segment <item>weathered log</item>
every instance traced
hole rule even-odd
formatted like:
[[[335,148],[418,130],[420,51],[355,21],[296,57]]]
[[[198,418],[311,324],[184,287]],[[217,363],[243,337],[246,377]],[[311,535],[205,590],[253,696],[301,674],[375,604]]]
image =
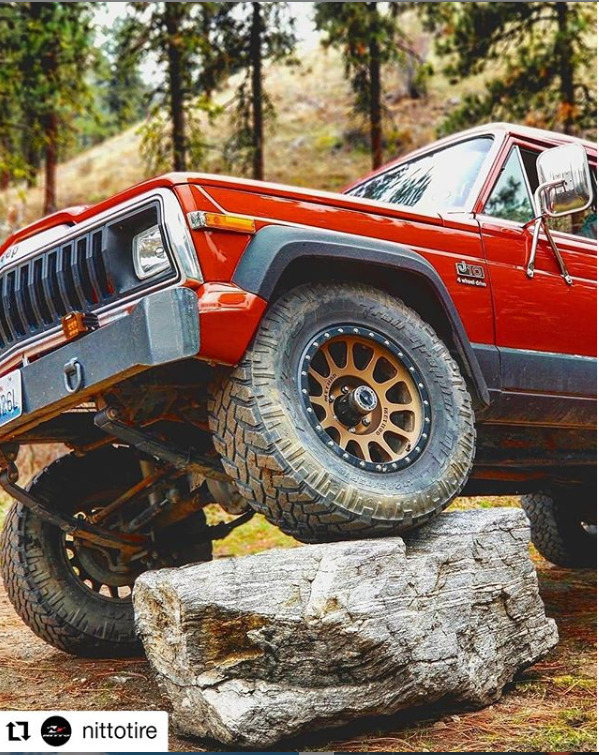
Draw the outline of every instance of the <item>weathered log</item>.
[[[558,641],[555,623],[546,617],[539,594],[536,572],[528,553],[529,531],[525,515],[517,508],[446,513],[405,539],[393,538],[298,547],[145,574],[138,579],[133,596],[138,626],[148,656],[172,704],[175,724],[181,733],[217,739],[228,745],[261,748],[310,729],[339,725],[361,716],[390,714],[409,707],[443,701],[450,705],[483,706],[497,699],[513,676],[545,655]]]

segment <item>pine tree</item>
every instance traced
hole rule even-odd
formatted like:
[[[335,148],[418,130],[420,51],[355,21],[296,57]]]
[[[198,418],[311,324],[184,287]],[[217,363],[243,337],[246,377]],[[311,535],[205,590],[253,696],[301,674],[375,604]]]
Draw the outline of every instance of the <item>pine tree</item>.
[[[124,47],[126,43],[123,30],[126,22],[121,18],[117,20],[109,38],[100,54],[102,71],[98,74],[98,88],[102,90],[102,104],[106,109],[111,124],[119,131],[141,120],[145,114],[150,95],[150,88],[144,81],[140,70],[139,61],[128,59]]]
[[[327,34],[323,44],[341,49],[345,64],[346,72],[350,79],[355,98],[356,111],[369,118],[372,165],[375,170],[383,164],[383,68],[390,62],[408,63],[411,70],[420,63],[412,48],[407,37],[400,28],[399,18],[404,11],[414,7],[416,3],[338,2],[316,3],[316,26]],[[414,88],[412,94],[418,94]]]
[[[119,33],[119,66],[121,71],[129,70],[143,60],[156,60],[160,69],[164,69],[164,78],[154,92],[149,118],[143,131],[142,151],[151,169],[155,171],[169,168],[179,171],[186,170],[190,162],[196,164],[203,156],[203,144],[198,115],[200,109],[213,113],[209,93],[198,91],[198,79],[206,57],[210,52],[210,28],[212,16],[218,11],[218,3],[203,2],[129,2],[131,13]],[[168,114],[166,122],[162,114],[165,109]]]
[[[8,110],[0,113],[0,129],[11,133],[9,141],[14,145],[20,142],[20,163],[30,181],[43,153],[45,177],[44,190],[44,213],[56,210],[56,174],[60,149],[69,137],[74,117],[84,107],[89,95],[85,73],[90,63],[92,3],[44,2],[3,3],[0,19],[0,38],[2,42],[2,57],[10,63],[0,76],[0,98],[10,102]],[[10,118],[17,120],[11,127]]]
[[[264,160],[265,128],[275,118],[275,109],[264,87],[264,69],[267,64],[285,59],[291,61],[296,44],[295,23],[289,11],[289,4],[284,2],[226,3],[227,9],[214,18],[215,53],[208,73],[216,85],[226,76],[240,71],[244,74],[235,94],[234,133],[226,146],[226,154],[229,161],[239,164],[242,168],[251,167],[252,177],[258,180],[264,179]]]
[[[438,51],[449,57],[445,71],[454,83],[492,69],[493,75],[486,83],[486,93],[466,96],[462,105],[449,116],[442,130],[448,132],[495,118],[518,121],[569,133],[582,133],[596,129],[596,97],[590,78],[596,66],[596,29],[597,9],[595,3],[573,2],[481,2],[453,3],[422,3],[422,10],[430,27],[438,33]]]
[[[19,101],[19,57],[14,41],[20,34],[20,19],[13,6],[6,4],[0,6],[0,189],[6,189],[10,181],[15,178],[22,178],[26,172],[19,135],[26,127],[22,120],[22,114]]]

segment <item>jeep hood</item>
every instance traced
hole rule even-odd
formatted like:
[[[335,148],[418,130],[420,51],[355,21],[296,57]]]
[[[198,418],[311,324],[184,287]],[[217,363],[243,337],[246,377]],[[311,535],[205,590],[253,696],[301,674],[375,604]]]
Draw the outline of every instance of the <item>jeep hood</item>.
[[[391,217],[440,225],[444,223],[438,214],[425,215],[381,202],[354,197],[344,194],[212,174],[192,173],[169,173],[140,183],[94,205],[74,206],[49,215],[34,222],[13,234],[0,245],[0,256],[11,248],[27,239],[40,246],[44,243],[47,231],[54,229],[47,237],[58,236],[80,223],[125,201],[158,188],[196,187],[207,195],[220,211],[252,215],[248,210],[248,195],[252,195],[251,204],[254,210],[263,207],[267,212],[262,219],[321,225],[313,221],[319,212],[323,213],[329,208],[337,208],[356,213]]]

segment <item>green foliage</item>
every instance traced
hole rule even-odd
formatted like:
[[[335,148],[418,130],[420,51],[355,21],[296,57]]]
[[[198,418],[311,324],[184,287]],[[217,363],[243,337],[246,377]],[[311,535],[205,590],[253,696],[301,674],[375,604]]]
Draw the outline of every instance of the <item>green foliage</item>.
[[[85,74],[91,62],[91,23],[93,3],[41,2],[10,2],[0,6],[0,140],[0,172],[8,173],[13,178],[32,177],[39,164],[41,154],[51,140],[57,140],[56,148],[64,150],[72,139],[74,118],[89,104],[89,89]]]
[[[140,152],[148,171],[152,174],[164,173],[173,169],[173,160],[172,127],[162,108],[154,103],[149,112],[149,116],[139,129],[141,135]],[[195,98],[186,103],[184,112],[185,116],[187,149],[186,153],[189,165],[198,170],[206,159],[207,151],[213,147],[206,139],[203,116],[207,117],[210,123],[222,113],[222,108],[214,103],[208,96]]]
[[[97,86],[100,90],[100,101],[102,109],[107,114],[111,130],[115,133],[144,118],[151,88],[143,81],[138,60],[127,55],[127,39],[124,27],[126,25],[122,18],[117,20],[103,49],[98,51],[100,59],[98,69]]]
[[[162,75],[160,84],[151,92],[147,120],[142,129],[142,153],[151,169],[171,168],[184,170],[190,157],[195,168],[202,162],[206,146],[195,110],[208,110],[212,116],[216,111],[209,106],[209,90],[199,91],[198,83],[204,75],[206,61],[212,58],[212,19],[218,12],[218,3],[170,2],[129,2],[130,13],[118,32],[117,71],[122,82],[142,61],[153,62]],[[164,118],[165,107],[169,114],[169,118]]]
[[[243,74],[233,102],[233,134],[225,143],[224,154],[226,164],[246,172],[255,160],[256,130],[260,131],[261,142],[263,125],[272,127],[276,117],[276,111],[267,91],[263,88],[262,64],[286,59],[291,65],[295,62],[292,56],[296,46],[295,22],[290,13],[289,4],[285,2],[251,3],[226,3],[227,9],[214,18],[214,36],[218,43],[213,46],[213,57],[204,74],[216,85],[226,77],[239,72]],[[258,25],[257,46],[252,41],[252,26],[256,17]],[[256,124],[256,111],[259,106],[260,112],[258,116],[262,123]],[[255,6],[259,6],[258,15],[254,16]]]
[[[324,46],[334,46],[342,51],[347,75],[350,80],[355,99],[355,108],[358,114],[369,117],[371,132],[371,149],[374,167],[378,167],[382,161],[383,69],[390,64],[400,64],[408,74],[408,88],[410,96],[417,98],[426,91],[426,82],[432,71],[430,66],[423,63],[415,52],[410,40],[403,30],[400,21],[403,13],[414,8],[418,4],[409,2],[393,3],[361,2],[332,2],[316,4],[315,18],[317,27],[325,32]]]
[[[317,27],[326,33],[324,44],[341,49],[346,67],[346,73],[350,79],[355,96],[356,110],[362,114],[368,114],[370,105],[371,80],[370,69],[371,42],[376,41],[379,51],[381,65],[400,59],[403,50],[397,45],[397,29],[394,12],[380,12],[379,3],[351,2],[330,2],[316,4],[315,20]]]
[[[487,83],[485,92],[468,95],[445,123],[441,131],[447,133],[494,118],[519,121],[530,125],[573,133],[589,132],[596,128],[596,96],[589,80],[596,54],[596,27],[597,9],[594,3],[572,2],[482,2],[452,3],[423,3],[421,9],[429,28],[438,32],[437,49],[449,59],[445,71],[453,83],[491,70],[493,75]]]
[[[367,2],[333,2],[316,4],[315,19],[317,27],[326,33],[323,45],[338,47],[342,52],[346,67],[356,98],[356,108],[359,113],[368,113],[369,103],[369,92],[371,85],[369,67],[372,41],[376,42],[380,58],[380,64],[399,63],[403,68],[414,68],[411,96],[418,96],[426,91],[427,80],[433,72],[431,66],[419,58],[409,37],[401,26],[402,15],[418,6],[431,4],[409,2],[389,3],[384,10],[384,3]]]
[[[142,79],[138,68],[135,64],[123,71],[118,64],[118,60],[110,42],[104,47],[94,49],[94,62],[88,75],[88,85],[91,96],[89,106],[74,119],[75,139],[70,152],[76,153],[89,148],[122,131],[129,126],[140,121],[145,117],[149,96],[149,89]]]

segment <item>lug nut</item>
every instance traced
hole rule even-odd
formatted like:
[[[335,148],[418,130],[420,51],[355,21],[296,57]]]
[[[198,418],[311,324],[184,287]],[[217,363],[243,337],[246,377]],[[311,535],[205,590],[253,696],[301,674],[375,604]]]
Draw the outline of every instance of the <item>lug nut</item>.
[[[371,419],[367,417],[365,417],[362,421],[363,426],[367,427],[370,426],[371,422]]]
[[[350,389],[349,386],[345,385],[341,388],[341,390],[343,394],[347,394],[348,393]]]

